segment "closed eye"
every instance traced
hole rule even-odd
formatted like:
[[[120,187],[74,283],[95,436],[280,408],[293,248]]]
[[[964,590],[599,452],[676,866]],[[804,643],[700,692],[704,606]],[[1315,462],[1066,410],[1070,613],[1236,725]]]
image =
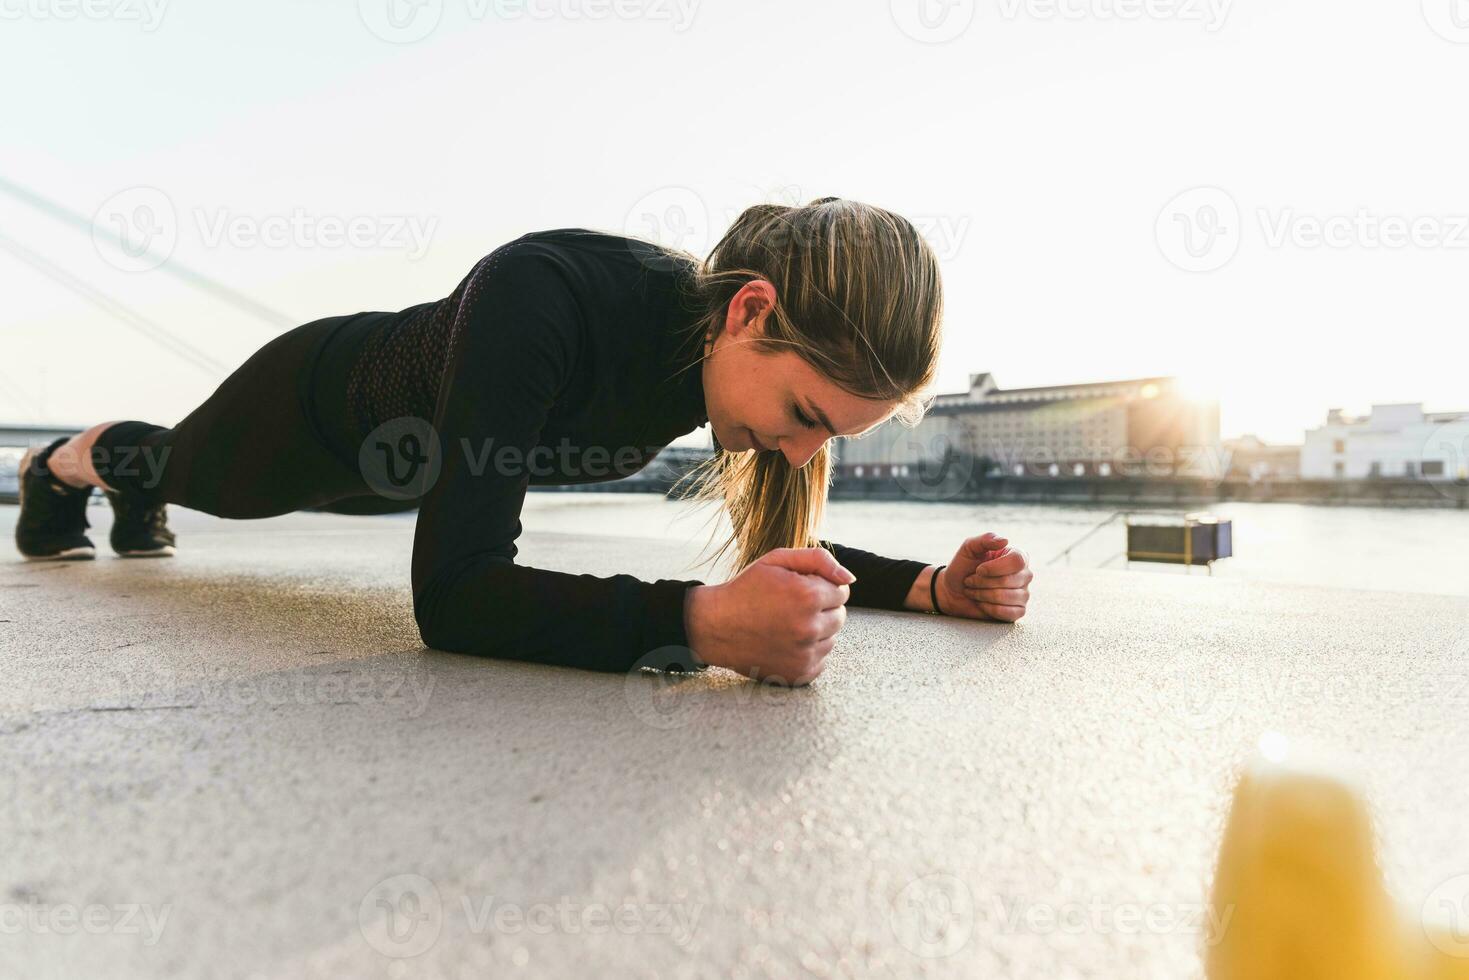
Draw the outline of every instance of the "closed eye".
[[[792,412],[797,421],[806,428],[816,428],[818,423],[806,416],[795,403],[792,403]]]

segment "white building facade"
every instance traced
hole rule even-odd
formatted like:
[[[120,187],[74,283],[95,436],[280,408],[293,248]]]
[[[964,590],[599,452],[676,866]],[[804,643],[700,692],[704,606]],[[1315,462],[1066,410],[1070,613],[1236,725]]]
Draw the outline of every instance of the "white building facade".
[[[1329,411],[1326,425],[1307,431],[1301,453],[1301,477],[1308,479],[1345,479],[1412,478],[1430,480],[1469,480],[1469,413],[1424,413],[1422,403],[1376,404],[1365,418],[1348,416],[1338,409]]]

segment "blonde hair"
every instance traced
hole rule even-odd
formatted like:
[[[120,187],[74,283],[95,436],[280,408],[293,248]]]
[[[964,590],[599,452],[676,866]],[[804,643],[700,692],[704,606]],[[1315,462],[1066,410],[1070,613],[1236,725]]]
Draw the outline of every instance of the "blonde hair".
[[[898,403],[892,417],[912,428],[923,418],[930,400],[924,394],[935,378],[941,338],[942,290],[938,261],[910,221],[882,208],[826,196],[803,206],[755,205],[742,212],[703,262],[696,259],[687,289],[696,317],[685,340],[718,340],[733,296],[748,282],[765,279],[775,287],[776,301],[766,320],[763,336],[750,341],[760,353],[792,350],[839,387],[859,397]],[[714,554],[715,561],[735,547],[735,574],[775,548],[819,546],[818,534],[832,474],[831,442],[826,443],[802,468],[793,468],[781,452],[729,451],[717,445],[713,456],[677,480],[671,495],[724,504],[732,531]],[[688,369],[701,368],[703,354]]]

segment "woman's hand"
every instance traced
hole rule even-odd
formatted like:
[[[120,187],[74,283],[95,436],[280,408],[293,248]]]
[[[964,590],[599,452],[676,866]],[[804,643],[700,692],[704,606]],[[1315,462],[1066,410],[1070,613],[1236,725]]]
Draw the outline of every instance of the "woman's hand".
[[[939,574],[937,591],[941,612],[952,616],[1014,622],[1024,616],[1029,598],[1028,588],[1033,578],[1025,553],[1008,547],[1008,540],[991,532],[966,539],[952,560]]]
[[[685,621],[690,647],[701,662],[734,670],[754,679],[791,686],[807,684],[823,671],[825,660],[845,622],[849,583],[856,579],[826,548],[778,548],[762,556],[730,581],[717,586],[696,586],[687,590]]]

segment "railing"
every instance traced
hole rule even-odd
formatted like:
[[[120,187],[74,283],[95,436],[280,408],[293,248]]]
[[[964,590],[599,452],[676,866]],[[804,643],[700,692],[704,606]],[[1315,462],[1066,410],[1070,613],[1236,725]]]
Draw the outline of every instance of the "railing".
[[[1178,512],[1157,510],[1126,510],[1115,512],[1093,527],[1047,563],[1052,566],[1064,558],[1069,567],[1071,553],[1078,547],[1104,528],[1110,525],[1120,518],[1127,518],[1137,515],[1179,517]],[[1125,552],[1111,556],[1098,567],[1103,567],[1125,554]]]

